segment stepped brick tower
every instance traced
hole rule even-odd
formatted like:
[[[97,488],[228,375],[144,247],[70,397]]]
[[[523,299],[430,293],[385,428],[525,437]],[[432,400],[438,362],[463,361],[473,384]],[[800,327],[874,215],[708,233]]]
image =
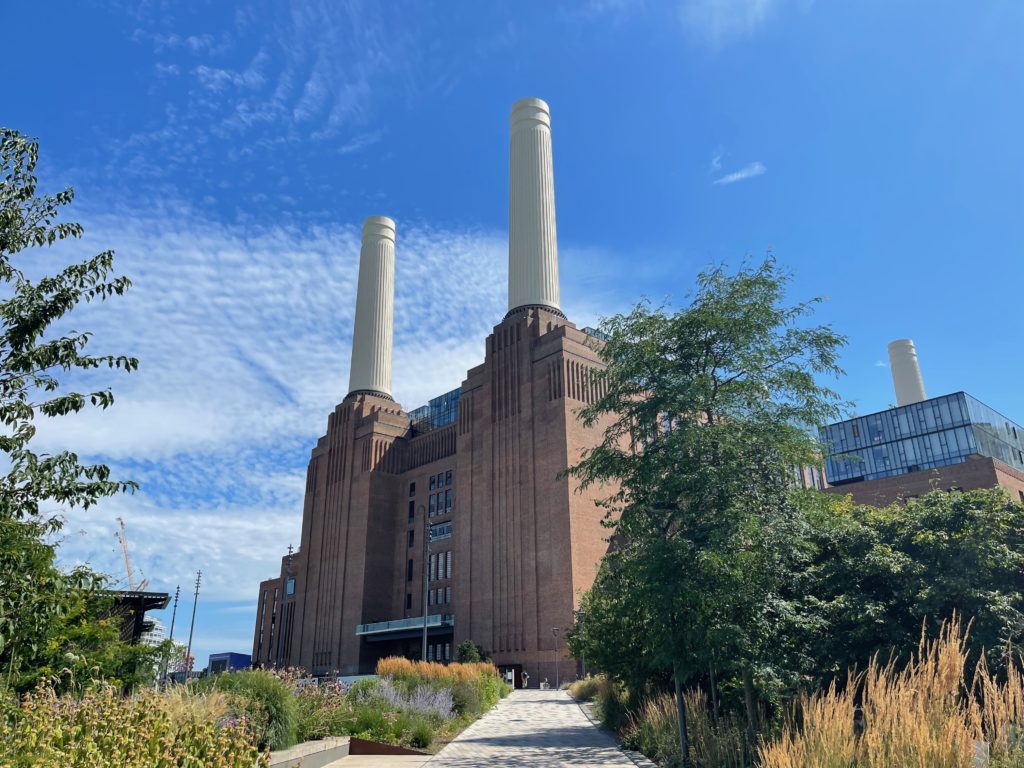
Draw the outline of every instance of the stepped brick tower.
[[[402,248],[392,219],[371,216],[363,228],[349,393],[328,418],[327,431],[314,448],[308,467],[300,550],[282,557],[280,575],[261,583],[252,660],[259,665],[299,666],[317,675],[368,673],[382,655],[422,656],[424,624],[427,630],[426,659],[449,661],[458,643],[469,638],[492,652],[495,663],[516,676],[525,668],[535,686],[545,676],[554,684],[557,656],[563,680],[575,675],[562,635],[572,625],[580,594],[591,585],[607,543],[596,491],[579,492],[574,481],[559,475],[600,437],[602,425],[584,429],[575,411],[601,394],[593,373],[601,367],[594,336],[576,328],[560,310],[550,113],[546,102],[526,98],[512,107],[510,148],[509,311],[484,342],[483,363],[469,371],[460,387],[411,412],[404,411],[391,397],[394,269]]]

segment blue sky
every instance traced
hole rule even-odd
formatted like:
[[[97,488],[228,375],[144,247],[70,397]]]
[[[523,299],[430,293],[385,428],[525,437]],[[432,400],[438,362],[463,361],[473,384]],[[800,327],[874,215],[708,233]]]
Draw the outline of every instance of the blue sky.
[[[50,264],[110,247],[136,286],[127,298],[81,311],[75,325],[96,331],[96,349],[132,352],[143,362],[137,375],[109,379],[120,399],[112,412],[44,424],[39,437],[47,447],[72,447],[141,482],[141,492],[68,519],[64,555],[119,575],[115,516],[125,517],[136,563],[156,588],[189,590],[197,567],[206,573],[194,641],[202,664],[208,652],[250,649],[257,581],[274,573],[279,555],[298,538],[305,461],[346,387],[359,227],[366,215],[386,214],[398,220],[395,395],[407,409],[459,384],[466,369],[483,359],[483,337],[503,313],[506,272],[508,111],[519,97],[540,96],[552,106],[563,307],[578,325],[628,307],[640,297],[683,299],[701,267],[771,251],[796,274],[791,297],[829,296],[817,317],[849,335],[840,390],[864,414],[893,402],[885,343],[898,336],[915,338],[930,395],[964,389],[1023,424],[1024,172],[1024,4],[1010,1],[600,0],[576,3],[169,2],[165,1],[13,3],[4,11],[6,69],[2,122],[41,139],[44,183],[76,187],[74,214],[88,229],[85,241],[53,251]]]

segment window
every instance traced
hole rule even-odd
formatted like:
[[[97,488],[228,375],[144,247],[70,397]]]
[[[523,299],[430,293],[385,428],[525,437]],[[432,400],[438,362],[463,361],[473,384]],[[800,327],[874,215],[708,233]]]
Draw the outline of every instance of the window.
[[[437,478],[437,487],[440,488],[444,487],[445,481],[445,473],[441,472],[443,473],[438,473]]]
[[[433,491],[436,487],[436,477],[432,475],[429,479],[429,490]]]
[[[452,552],[450,551],[446,553],[446,564],[445,571],[446,573],[445,578],[451,578],[452,568]]]
[[[291,596],[295,594],[296,580],[294,576],[287,578],[286,582],[285,593],[287,596]]]
[[[406,610],[410,610],[412,607],[412,593],[406,593],[405,602],[405,606]]]
[[[444,514],[444,492],[439,492],[436,497],[436,511],[439,516]]]
[[[413,523],[415,519],[415,502],[411,499],[408,504],[408,522]]]
[[[450,658],[450,643],[444,643],[444,660],[449,662]]]
[[[436,555],[432,554],[431,553],[429,561],[429,580],[435,580],[435,567]]]
[[[445,604],[451,604],[451,587],[449,586],[445,588]]]
[[[411,582],[413,579],[413,560],[409,559],[407,562],[407,582]]]
[[[411,497],[415,496],[416,490],[416,483],[412,481],[409,485],[409,496]]]
[[[434,599],[435,595],[433,590],[428,591],[428,606],[433,606],[434,604]]]
[[[428,654],[427,661],[434,661],[434,648],[433,644],[429,644],[427,650]]]
[[[428,498],[428,513],[429,517],[433,517],[435,514],[435,496],[431,494]]]
[[[453,470],[448,470],[445,474],[446,485],[451,486],[453,479]]]
[[[445,491],[444,506],[446,513],[451,511],[452,505],[452,494],[450,489]]]
[[[407,531],[408,541],[408,547],[411,548],[414,546],[415,534],[415,529]]]
[[[443,588],[438,588],[436,594],[436,604],[439,606],[443,604],[444,590]]]

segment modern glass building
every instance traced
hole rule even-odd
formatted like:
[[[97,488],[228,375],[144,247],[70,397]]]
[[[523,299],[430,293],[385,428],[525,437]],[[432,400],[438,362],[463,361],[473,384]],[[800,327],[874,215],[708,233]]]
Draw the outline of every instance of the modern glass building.
[[[916,403],[832,424],[820,430],[820,437],[829,452],[825,462],[825,472],[828,483],[833,486],[894,476],[962,463],[973,454],[995,459],[1024,473],[1024,428],[962,391]]]
[[[419,434],[454,422],[458,417],[458,406],[461,389],[455,389],[429,400],[428,404],[410,411],[409,416],[412,422],[412,429],[414,434]]]

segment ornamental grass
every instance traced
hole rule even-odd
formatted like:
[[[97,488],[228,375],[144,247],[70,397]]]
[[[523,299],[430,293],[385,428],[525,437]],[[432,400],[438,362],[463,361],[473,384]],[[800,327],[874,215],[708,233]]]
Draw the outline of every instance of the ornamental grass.
[[[415,661],[400,657],[388,657],[378,661],[376,669],[377,676],[388,677],[398,680],[413,682],[433,682],[445,684],[452,684],[460,682],[472,682],[484,677],[491,676],[501,679],[497,668],[489,662],[454,663],[446,665],[434,662]]]
[[[834,684],[826,691],[801,697],[779,740],[760,746],[760,765],[766,768],[970,768],[977,765],[1005,768],[1024,766],[1021,737],[1024,720],[1024,691],[1019,666],[1012,663],[1004,681],[989,673],[982,657],[970,679],[964,674],[967,661],[966,633],[956,618],[944,624],[936,640],[921,640],[917,653],[901,670],[893,660],[884,664],[874,659],[862,674],[852,673],[842,689]]]

